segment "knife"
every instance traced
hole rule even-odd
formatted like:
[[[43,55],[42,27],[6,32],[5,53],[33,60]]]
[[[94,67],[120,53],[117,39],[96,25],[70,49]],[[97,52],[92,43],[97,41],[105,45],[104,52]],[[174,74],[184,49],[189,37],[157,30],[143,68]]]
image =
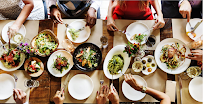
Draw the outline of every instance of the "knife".
[[[199,21],[201,22],[197,22],[197,23],[194,27],[194,29],[190,32],[194,32],[198,26],[202,23],[203,20]]]
[[[182,81],[180,76],[178,76],[179,78],[179,85],[180,97],[180,104],[182,104]]]
[[[66,86],[69,81],[70,72],[69,72],[63,84],[62,90],[66,91],[65,90]]]
[[[7,32],[9,40],[8,46],[10,50],[10,44],[11,32],[10,27],[8,27],[8,31]]]

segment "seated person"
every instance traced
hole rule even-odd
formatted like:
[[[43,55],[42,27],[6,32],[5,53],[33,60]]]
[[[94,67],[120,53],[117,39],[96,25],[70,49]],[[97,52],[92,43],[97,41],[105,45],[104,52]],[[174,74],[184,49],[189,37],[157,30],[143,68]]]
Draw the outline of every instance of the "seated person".
[[[187,16],[187,22],[189,22],[190,18],[202,18],[202,0],[186,0],[172,1],[168,1],[164,0],[163,2],[162,0],[162,7],[163,17],[166,18],[186,18]]]
[[[80,18],[78,17],[84,18],[83,13],[84,12],[86,11],[87,7],[89,7],[88,11],[87,12],[87,16],[86,20],[87,24],[86,25],[90,26],[90,28],[94,26],[96,23],[96,18],[97,20],[96,14],[95,14],[99,7],[101,3],[101,1],[99,0],[92,0],[92,3],[90,7],[89,8],[90,3],[91,2],[85,1],[73,1],[69,0],[67,1],[63,1],[57,0],[58,6],[60,9],[60,11],[59,11],[55,5],[54,3],[50,8],[50,15],[52,20],[56,23],[60,23],[62,24],[63,22],[62,17],[69,18]],[[61,16],[63,15],[60,13],[61,10],[62,12],[65,16]]]
[[[203,61],[203,50],[192,50],[190,55],[189,53],[188,56],[185,58],[188,58],[192,60]]]
[[[141,1],[143,0],[136,1],[118,0],[110,0],[108,11],[107,20],[107,29],[111,31],[115,31],[118,30],[118,29],[115,24],[114,20],[117,19],[127,19],[144,20],[152,20],[153,18],[153,16],[150,8],[149,7],[149,1],[155,9],[157,13],[157,17],[155,23],[156,24],[152,27],[155,29],[164,27],[165,23],[163,19],[163,15],[159,6],[158,1],[159,0]]]
[[[26,19],[31,20],[38,20],[45,19],[45,16],[43,3],[42,1],[30,0],[1,0],[0,3],[1,4],[0,9],[0,20],[11,19],[16,20],[12,26],[11,25],[10,29],[15,31],[18,32],[21,26],[25,21]]]

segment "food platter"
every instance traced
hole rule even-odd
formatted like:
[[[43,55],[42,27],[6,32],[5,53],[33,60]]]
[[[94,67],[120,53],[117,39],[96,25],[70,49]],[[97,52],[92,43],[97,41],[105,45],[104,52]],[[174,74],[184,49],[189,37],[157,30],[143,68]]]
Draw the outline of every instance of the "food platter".
[[[62,77],[67,73],[70,71],[74,64],[72,58],[73,60],[73,56],[68,52],[64,50],[59,50],[55,52],[49,57],[47,64],[48,71],[54,76],[57,77]],[[68,59],[69,67],[66,69],[61,69],[64,71],[60,72],[59,70],[55,70],[57,69],[52,67],[54,67],[54,63],[57,57],[57,56],[66,57],[64,58]]]
[[[137,34],[138,35],[141,33],[146,32],[144,34],[148,35],[147,36],[146,35],[141,43],[142,44],[146,43],[146,40],[149,35],[150,35],[150,31],[146,31],[149,30],[148,26],[143,23],[137,22],[133,22],[135,23],[132,23],[127,27],[126,32],[127,33],[131,35],[126,35],[126,39],[127,38],[129,42],[133,44],[133,43],[137,44],[140,42],[137,42],[137,41],[133,39],[134,40],[131,39],[133,35]]]
[[[7,35],[8,27],[12,25],[15,21],[12,21],[8,23],[3,27],[2,32],[2,37],[5,42],[9,42],[8,33]],[[26,34],[26,29],[24,25],[22,24],[18,32],[19,33],[23,35],[24,38]],[[10,42],[12,43],[16,43],[11,39]]]
[[[0,59],[0,69],[1,69],[5,71],[14,71],[20,68],[23,64],[25,60],[25,54],[24,53],[20,53],[20,61],[18,65],[19,66],[13,67],[11,67],[9,68],[4,65]],[[2,46],[0,49],[1,50],[0,54],[0,58],[4,53],[5,51]],[[11,48],[15,48],[18,46],[15,44],[11,43]],[[8,44],[4,44],[4,45],[8,50]]]
[[[96,45],[92,43],[84,43],[80,45],[75,49],[75,50],[73,54],[73,61],[76,68],[80,70],[85,72],[89,72],[95,70],[100,64],[102,60],[102,53],[99,47]],[[89,61],[90,63],[92,65],[89,65]],[[83,61],[86,60],[86,62]]]
[[[142,61],[144,67],[145,65],[146,69],[142,70],[142,73],[146,75],[148,75],[152,73],[157,69],[157,65],[155,60],[153,56],[149,55],[147,56],[142,58]],[[145,60],[146,63],[144,65],[143,61],[144,62],[143,60]],[[153,59],[151,61],[148,59]],[[151,68],[151,71],[148,69]],[[149,65],[149,66],[148,67],[148,65]]]
[[[141,91],[138,91],[133,88],[127,83],[126,84],[125,79],[122,84],[122,91],[125,97],[129,99],[129,100],[136,101],[140,100],[145,97],[146,93],[142,93]],[[145,80],[141,77],[137,75],[133,75],[133,76],[136,80],[136,82],[143,86],[147,87],[147,84]]]
[[[69,24],[69,25],[66,30],[67,37],[73,42],[76,43],[81,43],[85,41],[89,38],[91,31],[90,27],[89,26],[85,26],[86,24],[86,22],[81,20],[76,20],[78,21],[75,21]],[[70,33],[70,29],[75,29],[72,31],[78,31],[79,29],[83,29],[81,31],[77,32],[78,34],[78,36],[75,40],[73,39],[71,34]]]
[[[15,81],[13,77],[11,75],[7,74],[0,74],[0,100],[3,100],[8,98],[13,95],[13,90],[15,85]]]
[[[84,74],[78,74],[74,76],[70,79],[68,86],[68,90],[70,95],[74,98],[78,100],[82,100],[85,99],[90,96],[93,91],[94,87],[94,85],[92,79],[88,76]]]
[[[184,46],[186,49],[185,56],[187,56],[190,52],[189,48],[186,46],[186,44],[181,41],[177,39],[172,38],[168,38],[164,40],[159,43],[156,48],[155,53],[155,59],[157,64],[160,68],[162,70],[167,73],[172,74],[179,74],[186,70],[189,66],[191,61],[190,59],[185,58],[183,62],[182,60],[181,63],[177,68],[173,69],[168,68],[166,64],[161,62],[160,60],[162,49],[163,46],[167,45],[171,45],[177,43],[180,45],[178,46]]]
[[[188,90],[189,88],[189,92],[192,98],[199,102],[203,102],[203,94],[202,96],[203,88],[202,90],[203,86],[203,78],[201,77],[198,77],[194,78],[190,81],[189,86]]]
[[[125,47],[125,45],[118,45],[114,47],[108,52],[108,53],[105,58],[103,65],[103,70],[106,77],[110,79],[116,79],[122,76],[123,75],[119,73],[114,75],[111,74],[108,69],[109,60],[111,60],[114,55],[118,55],[119,54],[123,57],[124,61],[124,64],[122,70],[121,68],[122,73],[125,73],[128,68],[128,67],[130,63],[131,58],[127,56],[129,55],[127,53],[123,53],[123,51]]]
[[[194,32],[196,34],[195,38],[191,33],[191,27],[193,27],[194,29],[194,27],[197,23],[201,21],[201,19],[190,19],[190,20],[188,23],[187,21],[186,28],[186,34],[188,34],[188,35],[192,40],[196,40],[202,35],[203,23],[202,23],[198,26]],[[190,28],[189,22],[190,22],[191,26]]]

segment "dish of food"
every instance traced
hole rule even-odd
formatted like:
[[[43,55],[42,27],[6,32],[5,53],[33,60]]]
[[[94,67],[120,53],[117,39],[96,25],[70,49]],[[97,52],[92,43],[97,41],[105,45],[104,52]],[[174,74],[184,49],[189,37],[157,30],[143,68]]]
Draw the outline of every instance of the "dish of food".
[[[203,88],[202,90],[203,86],[203,78],[201,77],[196,77],[194,78],[190,81],[188,89],[189,89],[189,92],[192,98],[197,101],[199,102],[203,102],[203,98],[202,100],[203,96],[202,94]]]
[[[189,23],[189,22],[187,22],[186,27],[186,34],[193,40],[197,40],[202,34],[203,23],[202,23],[198,26],[194,32],[190,32],[192,31],[190,26]],[[194,27],[197,23],[201,21],[201,19],[190,19],[190,22],[191,25],[194,29]]]
[[[8,98],[13,95],[13,90],[15,85],[15,81],[13,77],[11,75],[7,74],[0,74],[0,100],[4,100]]]
[[[78,68],[78,69],[86,72],[88,71],[92,71],[96,69],[99,65],[102,59],[102,54],[98,46],[95,45],[91,43],[86,43],[79,45],[75,50],[73,54],[73,57],[75,58],[73,58],[76,68]]]
[[[136,61],[132,64],[132,68],[134,72],[141,72],[143,68],[143,66],[142,62],[138,61]]]
[[[200,75],[201,73],[202,72],[200,67],[196,66],[192,66],[188,68],[186,72],[187,72],[187,74],[190,78],[194,78]]]
[[[48,60],[47,65],[48,70],[53,76],[58,77],[62,77],[67,73],[70,71],[74,64],[73,61],[73,56],[68,52],[64,50],[59,50],[57,51],[52,54],[51,55]]]
[[[143,63],[143,67],[142,72],[143,74],[148,75],[152,73],[157,69],[157,65],[155,60],[153,56],[151,55],[147,55],[149,56],[143,57],[141,62]]]
[[[31,57],[27,59],[24,64],[24,68],[27,73],[32,77],[37,77],[41,75],[43,73],[44,69],[44,65],[41,60],[35,57]]]
[[[51,30],[46,29],[46,30],[41,31],[36,37],[35,36],[31,42],[32,49],[33,48],[35,49],[37,54],[40,56],[45,57],[49,55],[56,50],[59,44],[58,40],[57,38]]]
[[[68,63],[68,59],[65,57],[60,56],[62,55],[56,55],[57,57],[54,61],[53,59],[54,63],[53,68],[54,68],[62,73],[64,71],[62,70],[67,70],[68,69],[70,64]]]
[[[185,58],[190,52],[189,48],[186,45],[186,44],[181,41],[177,39],[172,38],[168,38],[160,42],[157,46],[155,52],[155,59],[157,64],[160,68],[161,69],[167,73],[172,74],[177,74],[181,73],[186,70],[189,66],[191,61],[190,59]]]
[[[142,93],[141,91],[138,91],[133,88],[127,83],[126,84],[125,79],[122,84],[122,91],[125,97],[129,99],[129,100],[136,101],[140,100],[145,97],[146,93]],[[137,83],[138,83],[143,86],[147,87],[147,83],[146,82],[141,76],[137,75],[133,75],[133,77],[135,77]]]
[[[8,49],[8,44],[5,44],[5,46],[7,50],[5,50],[1,47],[0,63],[0,69],[7,71],[12,71],[16,70],[22,66],[24,62],[25,58],[25,54],[20,52],[16,47],[18,46],[15,44],[11,44],[11,49]]]
[[[8,33],[7,35],[8,27],[12,25],[14,25],[12,24],[16,21],[12,21],[8,23],[3,27],[2,32],[2,37],[4,41],[8,43],[9,42]],[[19,38],[22,37],[20,38],[25,37],[26,33],[26,29],[24,25],[21,25],[20,29],[19,29],[18,33],[22,35],[16,35],[15,37],[11,38],[10,42],[13,43],[19,43],[17,42],[13,41],[17,39],[14,38]],[[19,37],[19,36],[20,36],[21,37]]]
[[[67,28],[66,32],[67,36],[72,42],[77,43],[81,43],[85,41],[89,38],[91,31],[90,27],[89,26],[85,26],[86,24],[86,22],[82,20],[77,20],[69,24],[69,26]],[[82,31],[79,31],[80,30]]]
[[[124,64],[124,60],[121,54],[117,54],[119,55],[114,55],[110,61],[109,59],[108,68],[109,72],[113,75],[118,74],[118,71],[121,70],[121,72]]]
[[[131,35],[126,35],[126,37],[130,43],[135,44],[133,43],[138,44],[138,43],[142,44],[146,43],[147,35],[148,37],[150,33],[151,32],[146,30],[149,30],[148,26],[143,23],[139,22],[136,22],[132,23],[127,27],[126,32],[127,33]]]
[[[105,76],[109,79],[116,79],[120,77],[121,76],[123,75],[121,73],[117,73],[120,69],[122,73],[125,73],[128,68],[128,67],[130,63],[130,59],[132,58],[128,57],[128,54],[127,53],[123,53],[124,48],[125,50],[125,45],[118,45],[114,47],[107,53],[107,54],[104,61],[103,65],[103,69]],[[118,65],[114,66],[115,64],[113,63],[117,62],[115,60],[112,64],[113,59],[112,61],[112,57],[114,59],[118,58],[116,59],[119,59],[121,64],[123,63],[123,65]],[[113,68],[114,67],[119,67],[113,70],[114,71],[115,71],[113,75],[111,73],[109,70],[109,68]],[[122,55],[122,59],[121,57]]]

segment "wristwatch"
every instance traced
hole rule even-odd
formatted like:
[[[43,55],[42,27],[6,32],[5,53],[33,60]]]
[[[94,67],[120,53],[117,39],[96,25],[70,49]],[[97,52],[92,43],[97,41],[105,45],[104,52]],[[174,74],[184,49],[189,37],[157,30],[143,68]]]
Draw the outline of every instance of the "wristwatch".
[[[148,89],[144,86],[142,87],[142,91],[140,92],[144,93],[146,93],[144,92]]]

